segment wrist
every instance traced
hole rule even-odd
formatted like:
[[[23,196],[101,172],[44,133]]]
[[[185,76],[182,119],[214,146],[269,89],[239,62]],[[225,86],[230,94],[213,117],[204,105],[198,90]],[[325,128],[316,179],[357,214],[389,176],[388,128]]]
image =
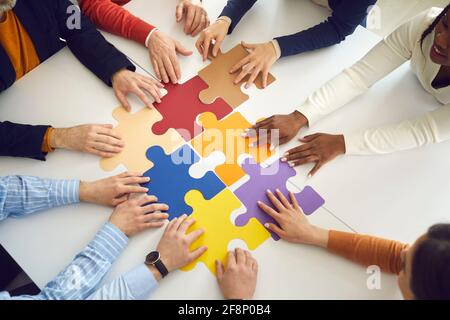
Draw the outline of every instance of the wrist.
[[[118,76],[119,78],[123,72],[127,70],[126,68],[123,68],[119,70],[114,73],[111,79],[111,82],[114,86],[114,84],[117,80]]]
[[[226,16],[223,16],[219,17],[216,21],[216,23],[220,24],[224,24],[226,27],[228,32],[228,30],[232,22],[231,18],[230,18]]]
[[[340,135],[336,136],[338,137],[339,142],[338,146],[339,144],[339,154],[345,154],[346,152],[346,148],[344,135]]]
[[[81,181],[79,187],[79,196],[80,202],[93,202],[91,196],[92,194],[91,189],[92,183],[83,181]]]
[[[51,148],[56,149],[65,148],[64,137],[65,137],[67,133],[67,129],[63,128],[54,128],[51,133],[49,137],[49,144]]]
[[[145,45],[148,49],[150,44],[151,39],[155,38],[156,34],[159,34],[159,29],[157,28],[153,28],[149,33],[145,41]]]
[[[308,120],[302,113],[297,110],[296,110],[291,113],[291,117],[292,117],[299,128],[303,127],[308,125]]]
[[[148,269],[153,275],[156,280],[157,281],[159,282],[162,278],[162,276],[160,272],[158,270],[154,265],[146,265],[146,266]]]
[[[312,226],[313,230],[313,234],[311,244],[319,247],[326,248],[328,244],[329,232],[329,230],[328,230],[314,226]]]

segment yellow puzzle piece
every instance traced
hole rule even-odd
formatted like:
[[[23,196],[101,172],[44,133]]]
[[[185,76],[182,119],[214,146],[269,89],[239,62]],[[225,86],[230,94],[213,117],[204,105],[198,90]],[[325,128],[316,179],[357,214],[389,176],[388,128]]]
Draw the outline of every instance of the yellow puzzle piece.
[[[152,146],[157,145],[161,146],[167,154],[171,153],[178,147],[184,143],[184,140],[175,129],[169,129],[165,135],[154,135],[151,129],[153,124],[162,120],[162,115],[155,109],[150,109],[145,107],[133,114],[128,112],[122,107],[118,107],[113,112],[113,116],[118,122],[118,126],[113,129],[121,134],[124,140],[125,146],[122,152],[111,158],[105,158],[101,159],[100,164],[101,168],[106,171],[114,170],[119,164],[123,164],[130,171],[143,173],[153,166],[152,162],[147,159],[146,154],[147,149]]]
[[[187,232],[191,232],[197,229],[203,228],[206,232],[192,244],[191,250],[204,245],[209,248],[199,259],[181,269],[184,271],[188,271],[194,268],[197,262],[203,262],[212,273],[216,274],[215,261],[216,259],[220,260],[225,266],[229,242],[235,239],[240,239],[245,241],[249,250],[254,250],[268,238],[270,237],[270,233],[257,220],[252,218],[245,226],[241,227],[235,226],[232,222],[230,217],[234,210],[239,208],[243,205],[238,198],[228,189],[225,189],[209,200],[205,200],[201,192],[194,190],[189,191],[185,197],[185,202],[193,208],[193,212],[190,217],[194,218],[196,222],[189,228]]]
[[[245,172],[239,165],[238,161],[239,155],[247,154],[254,159],[255,163],[260,163],[268,159],[272,154],[267,144],[260,147],[249,147],[249,139],[242,136],[246,129],[253,127],[240,113],[236,112],[219,121],[213,113],[207,112],[200,115],[198,119],[200,125],[204,126],[204,132],[192,140],[191,143],[196,151],[203,157],[208,157],[213,151],[221,151],[225,156],[226,160],[224,164],[219,165],[215,168],[215,172],[227,186],[230,186],[246,175]]]

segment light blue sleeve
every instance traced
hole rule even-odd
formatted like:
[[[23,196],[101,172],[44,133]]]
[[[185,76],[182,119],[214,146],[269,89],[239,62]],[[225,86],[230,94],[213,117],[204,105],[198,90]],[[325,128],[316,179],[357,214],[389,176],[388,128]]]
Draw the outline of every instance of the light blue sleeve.
[[[10,217],[19,217],[47,209],[79,202],[79,186],[80,182],[77,180],[54,180],[28,176],[5,176],[0,178],[0,221]]]
[[[84,300],[93,294],[97,289],[105,275],[110,269],[113,263],[124,250],[128,242],[128,238],[115,226],[108,222],[100,230],[95,237],[84,250],[77,255],[69,266],[58,275],[36,296],[23,296],[11,297],[8,293],[4,292],[0,293],[0,299],[25,300]]]
[[[94,300],[141,300],[148,299],[152,292],[156,290],[158,284],[152,273],[150,271],[144,264],[142,264],[123,275],[108,283],[103,286],[88,298]]]

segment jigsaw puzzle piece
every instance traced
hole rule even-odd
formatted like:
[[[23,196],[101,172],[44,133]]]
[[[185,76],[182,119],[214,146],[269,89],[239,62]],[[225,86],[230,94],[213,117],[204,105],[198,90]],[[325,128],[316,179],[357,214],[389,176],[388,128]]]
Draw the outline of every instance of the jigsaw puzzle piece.
[[[130,171],[142,173],[153,165],[146,157],[146,150],[153,145],[157,145],[162,146],[165,152],[170,153],[184,143],[183,139],[175,129],[168,129],[164,135],[155,135],[151,130],[152,125],[157,122],[162,120],[162,116],[154,109],[150,109],[145,107],[135,113],[130,113],[122,107],[118,107],[113,112],[113,116],[119,124],[113,129],[123,137],[125,147],[122,152],[111,158],[102,158],[100,162],[101,168],[106,171],[113,171],[118,165],[122,164]]]
[[[253,163],[250,159],[246,159],[242,166],[245,172],[250,176],[250,180],[237,189],[234,193],[246,207],[246,213],[238,216],[235,221],[236,226],[245,226],[253,217],[263,225],[266,223],[276,223],[273,219],[259,208],[257,201],[262,201],[273,208],[273,206],[267,198],[266,191],[278,189],[289,199],[289,192],[286,186],[288,179],[296,174],[295,170],[286,163],[279,161],[265,168],[257,164]],[[323,205],[325,201],[313,188],[306,186],[301,192],[295,194],[297,200],[300,206],[306,215],[310,215]],[[275,233],[271,233],[274,240],[279,240],[279,238]]]
[[[145,176],[150,177],[150,182],[141,185],[149,189],[148,194],[157,196],[159,202],[169,205],[169,218],[170,220],[183,214],[191,214],[192,208],[185,203],[185,196],[188,191],[192,189],[201,191],[208,200],[213,197],[225,188],[224,184],[214,173],[210,171],[200,178],[193,178],[189,173],[190,166],[199,161],[199,157],[187,143],[181,147],[170,154],[166,154],[162,148],[158,146],[154,146],[148,149],[147,154],[147,158],[155,165],[144,173]]]
[[[181,269],[187,271],[193,269],[198,262],[203,262],[210,271],[214,274],[216,273],[215,260],[220,260],[225,266],[229,242],[236,239],[241,239],[246,243],[249,250],[254,250],[267,239],[271,236],[266,229],[254,219],[250,220],[247,225],[240,227],[234,226],[230,219],[231,213],[243,205],[236,196],[228,189],[225,189],[210,200],[206,200],[200,192],[196,190],[189,191],[186,197],[186,202],[193,208],[193,212],[191,216],[196,222],[189,228],[187,232],[191,232],[201,228],[205,230],[204,234],[191,245],[191,251],[201,246],[207,246],[208,250],[198,259],[190,264]]]
[[[218,99],[211,104],[205,104],[200,101],[198,96],[200,91],[209,87],[200,77],[196,76],[182,84],[166,84],[165,88],[169,93],[162,98],[162,102],[154,104],[156,109],[161,113],[162,119],[153,125],[152,129],[155,134],[162,135],[172,128],[176,129],[183,137],[185,141],[189,141],[194,137],[202,132],[202,128],[196,123],[196,119],[199,114],[206,112],[214,113],[218,119],[223,118],[233,110],[223,99]]]
[[[244,78],[240,83],[234,85],[234,81],[238,73],[232,74],[229,72],[233,66],[248,55],[247,50],[240,44],[226,53],[219,52],[216,58],[211,55],[213,54],[209,54],[209,58],[212,62],[207,66],[199,71],[198,75],[207,83],[209,87],[202,90],[199,95],[200,100],[204,103],[209,104],[214,102],[219,97],[225,100],[233,109],[239,106],[249,98],[241,89],[241,85],[247,81],[249,77],[249,75]],[[260,73],[254,82],[257,88],[262,89],[262,76]],[[276,80],[273,75],[269,74],[267,84],[269,85]]]
[[[214,171],[228,187],[246,175],[239,164],[239,156],[246,155],[253,158],[258,163],[263,162],[273,154],[268,145],[264,145],[256,147],[249,147],[250,139],[242,136],[246,129],[253,127],[240,113],[236,112],[219,121],[215,115],[211,113],[204,113],[199,116],[199,124],[203,126],[204,132],[192,140],[191,143],[195,150],[203,157],[208,157],[212,152],[219,151],[223,153],[226,159],[225,163],[218,165]]]

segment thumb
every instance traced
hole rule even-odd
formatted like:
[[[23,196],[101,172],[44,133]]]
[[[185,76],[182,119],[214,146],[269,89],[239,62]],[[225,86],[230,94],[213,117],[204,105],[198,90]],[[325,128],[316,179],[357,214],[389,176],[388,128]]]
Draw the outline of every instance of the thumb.
[[[177,52],[184,56],[188,56],[192,54],[192,51],[189,50],[184,47],[180,42],[176,41],[175,44],[175,48]]]
[[[285,234],[285,233],[281,228],[276,225],[272,223],[267,223],[263,225],[269,230],[273,232],[279,236],[281,238],[283,238]]]
[[[257,45],[255,44],[249,44],[243,41],[241,43],[244,48],[248,49],[252,50],[250,49],[255,49]]]
[[[185,4],[181,3],[177,5],[176,10],[176,21],[179,22],[180,22],[183,16],[184,5]]]

